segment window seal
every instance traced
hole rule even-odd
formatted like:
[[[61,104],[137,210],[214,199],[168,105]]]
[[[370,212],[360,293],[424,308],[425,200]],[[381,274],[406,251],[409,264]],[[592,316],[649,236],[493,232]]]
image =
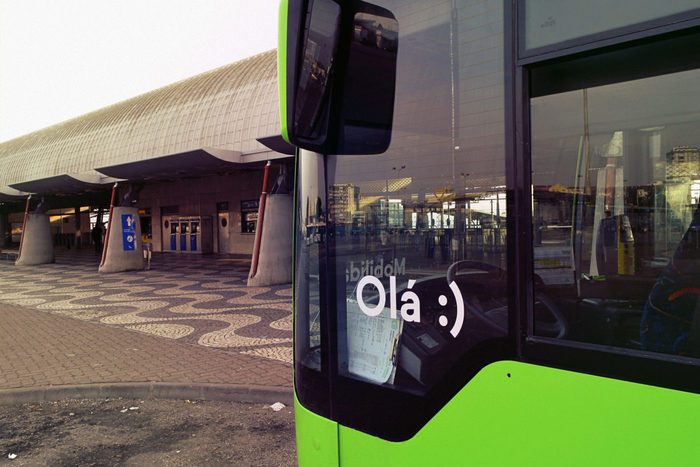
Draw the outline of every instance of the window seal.
[[[685,30],[607,48],[599,51],[576,54],[522,67],[527,70],[529,77],[529,99],[576,90],[694,69],[700,67],[700,48],[696,47],[700,40],[700,25]]]
[[[642,384],[687,392],[700,393],[700,381],[697,377],[699,361],[686,357],[673,356],[591,344],[535,337],[527,338],[523,353],[524,361],[528,363]]]

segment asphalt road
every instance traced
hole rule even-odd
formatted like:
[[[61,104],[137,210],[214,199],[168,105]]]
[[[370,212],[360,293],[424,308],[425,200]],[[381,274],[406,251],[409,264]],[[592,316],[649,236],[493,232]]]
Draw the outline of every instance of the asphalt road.
[[[285,466],[296,465],[295,439],[292,407],[285,407],[276,412],[266,404],[256,403],[152,399],[118,399],[68,400],[11,406],[0,406],[0,465],[23,466],[156,465],[167,466],[219,465],[264,466]]]

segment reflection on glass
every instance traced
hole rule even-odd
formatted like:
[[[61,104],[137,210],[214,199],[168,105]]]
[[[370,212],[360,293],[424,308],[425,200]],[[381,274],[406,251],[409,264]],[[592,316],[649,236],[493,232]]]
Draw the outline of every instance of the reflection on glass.
[[[395,52],[398,44],[398,23],[394,18],[361,12],[356,14],[354,20],[353,41],[366,47]]]
[[[321,278],[320,271],[325,239],[326,219],[325,184],[323,156],[301,149],[299,163],[299,184],[300,190],[297,202],[297,228],[295,285],[296,289],[295,316],[295,349],[296,353],[295,360],[305,366],[317,370],[321,370],[321,327],[320,316]]]
[[[505,268],[506,222],[505,192],[502,186],[481,187],[460,175],[457,184],[446,183],[440,174],[451,165],[451,153],[447,151],[431,159],[432,166],[418,168],[369,156],[327,156],[327,165],[336,182],[329,180],[328,227],[333,233],[337,280],[343,282],[345,295],[337,298],[339,341],[338,369],[342,375],[411,392],[424,393],[437,383],[442,375],[476,344],[507,334],[507,292]],[[368,170],[369,164],[374,164],[375,170]]]
[[[700,255],[696,241],[698,221],[698,197],[700,185],[700,72],[696,70],[536,98],[531,101],[532,126],[534,263],[536,293],[551,299],[568,323],[567,339],[675,354],[698,355],[698,350],[689,347],[690,326],[693,322],[700,283]],[[534,332],[539,335],[545,334],[535,318]]]
[[[311,367],[320,338],[315,326],[317,310],[321,310],[323,336],[330,336],[334,361],[322,361],[316,368],[336,369],[341,376],[414,394],[425,394],[446,381],[457,385],[454,369],[467,379],[466,373],[479,365],[472,350],[505,346],[508,321],[507,297],[505,156],[502,36],[496,31],[457,27],[461,17],[477,16],[483,6],[459,0],[435,9],[433,21],[417,21],[412,2],[391,2],[391,17],[366,10],[357,14],[353,33],[348,68],[352,71],[344,82],[353,87],[348,96],[366,96],[341,106],[346,142],[362,126],[369,130],[356,141],[378,149],[371,136],[390,130],[391,138],[377,155],[361,148],[353,155],[301,156],[297,211],[296,362]],[[396,75],[395,95],[367,84],[391,71]],[[392,105],[379,107],[393,110],[393,119],[372,110],[360,102],[371,102],[374,97]],[[500,65],[476,74],[469,69],[476,54],[486,62]],[[386,57],[394,54],[396,68],[388,71]],[[493,13],[502,18],[502,2],[494,2]],[[332,268],[320,275],[319,262]]]
[[[295,132],[298,136],[311,137],[318,137],[323,128],[319,126],[321,117],[320,113],[327,98],[328,87],[335,54],[337,46],[340,9],[339,5],[330,0],[312,0],[311,17],[303,54],[303,61],[296,94],[295,113]]]
[[[384,152],[390,143],[394,105],[394,90],[396,75],[399,24],[391,12],[385,10],[377,13],[360,12],[355,14],[353,31],[348,60],[341,120],[342,129],[341,144],[337,153],[344,154],[374,154]]]

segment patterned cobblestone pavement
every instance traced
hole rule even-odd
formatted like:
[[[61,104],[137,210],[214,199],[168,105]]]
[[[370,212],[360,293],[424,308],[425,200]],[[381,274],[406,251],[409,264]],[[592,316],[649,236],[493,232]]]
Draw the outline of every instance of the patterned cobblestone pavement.
[[[267,287],[245,287],[250,264],[249,258],[231,256],[154,254],[150,270],[105,274],[97,274],[98,257],[90,251],[57,251],[56,263],[36,266],[16,266],[10,261],[0,261],[0,302],[106,325],[116,326],[184,343],[264,358],[292,364],[292,347],[291,284]]]
[[[178,339],[167,339],[114,326],[76,319],[58,314],[7,304],[0,304],[0,406],[12,402],[34,402],[64,398],[125,397],[151,397],[235,400],[257,400],[255,396],[267,397],[284,397],[287,402],[291,402],[292,371],[290,365],[276,360],[247,355],[237,352],[180,343]]]

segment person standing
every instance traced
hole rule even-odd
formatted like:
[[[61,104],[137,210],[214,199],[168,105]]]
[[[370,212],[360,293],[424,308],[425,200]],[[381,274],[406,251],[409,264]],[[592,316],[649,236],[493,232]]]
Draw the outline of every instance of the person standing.
[[[102,251],[102,228],[99,222],[97,222],[91,232],[91,234],[96,253],[100,254]]]

